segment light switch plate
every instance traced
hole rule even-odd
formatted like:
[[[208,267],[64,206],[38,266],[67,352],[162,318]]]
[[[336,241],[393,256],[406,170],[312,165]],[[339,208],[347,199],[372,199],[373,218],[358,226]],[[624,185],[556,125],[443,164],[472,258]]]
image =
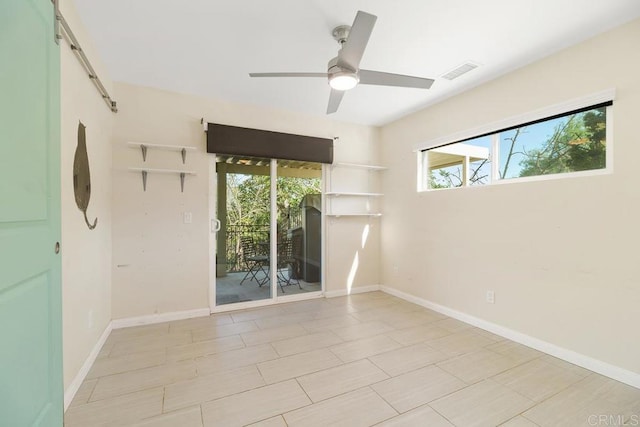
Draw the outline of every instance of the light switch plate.
[[[487,290],[486,295],[486,302],[492,304],[496,303],[495,302],[495,292],[492,290]]]

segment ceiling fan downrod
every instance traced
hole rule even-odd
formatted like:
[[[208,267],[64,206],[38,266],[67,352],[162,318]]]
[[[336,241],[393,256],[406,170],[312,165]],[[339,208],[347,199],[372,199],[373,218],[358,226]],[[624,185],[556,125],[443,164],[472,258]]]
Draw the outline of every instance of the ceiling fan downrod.
[[[351,25],[342,25],[335,27],[332,32],[332,35],[335,40],[342,46],[347,40],[351,29]]]

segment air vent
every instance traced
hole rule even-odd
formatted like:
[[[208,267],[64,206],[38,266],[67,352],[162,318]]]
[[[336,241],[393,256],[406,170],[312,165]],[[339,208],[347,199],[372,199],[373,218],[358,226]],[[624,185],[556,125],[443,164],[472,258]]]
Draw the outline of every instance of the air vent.
[[[473,62],[468,62],[461,65],[450,71],[441,77],[448,80],[453,80],[470,71],[478,67],[478,64],[472,63]]]

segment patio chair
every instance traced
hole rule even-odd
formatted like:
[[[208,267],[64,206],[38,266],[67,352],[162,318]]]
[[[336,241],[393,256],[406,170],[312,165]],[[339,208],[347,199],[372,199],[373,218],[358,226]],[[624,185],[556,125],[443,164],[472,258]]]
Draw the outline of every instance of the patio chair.
[[[247,271],[240,283],[240,286],[251,275],[250,281],[255,279],[260,288],[268,279],[268,270],[264,269],[266,265],[268,269],[269,260],[269,256],[258,253],[257,246],[250,237],[240,237],[240,243],[243,254],[244,263],[246,267]],[[261,271],[264,275],[264,278],[260,279],[257,274]]]
[[[296,274],[297,260],[294,256],[294,249],[292,239],[283,239],[278,245],[278,257],[277,268],[278,282],[284,294],[283,283],[287,286],[294,284],[297,284],[302,291],[302,288]]]

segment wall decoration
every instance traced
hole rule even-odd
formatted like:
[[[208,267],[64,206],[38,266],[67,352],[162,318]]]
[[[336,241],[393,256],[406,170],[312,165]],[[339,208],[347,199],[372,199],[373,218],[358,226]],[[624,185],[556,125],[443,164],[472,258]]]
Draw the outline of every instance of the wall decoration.
[[[87,210],[90,199],[91,189],[89,161],[87,151],[85,126],[79,121],[78,132],[78,141],[74,157],[73,174],[73,183],[76,203],[79,209],[83,212],[85,221],[89,229],[92,230],[97,226],[97,217],[91,225],[87,217]]]

